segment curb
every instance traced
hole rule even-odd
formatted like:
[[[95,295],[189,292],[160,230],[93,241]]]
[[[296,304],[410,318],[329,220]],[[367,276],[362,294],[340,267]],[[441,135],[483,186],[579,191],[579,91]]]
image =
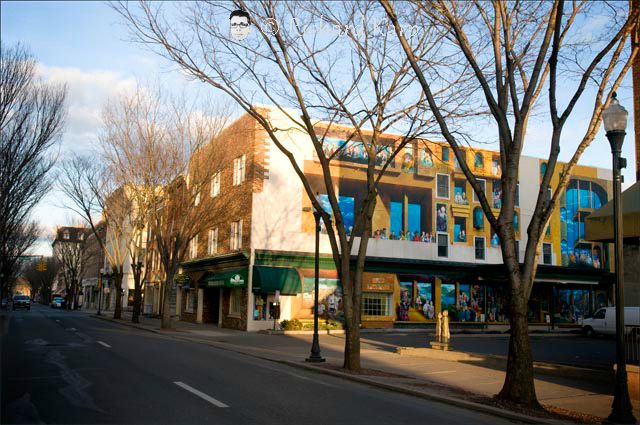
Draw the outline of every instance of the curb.
[[[353,381],[391,391],[405,394],[467,409],[525,423],[536,424],[559,424],[563,422],[552,420],[534,417],[505,410],[491,406],[487,406],[482,404],[416,390],[402,386],[384,383],[371,379],[352,375],[328,369],[325,369],[301,363],[285,360],[281,360],[277,362],[294,367]]]
[[[424,392],[401,386],[380,382],[367,378],[352,375],[328,369],[324,369],[288,360],[272,358],[234,348],[233,344],[222,343],[184,336],[169,334],[137,324],[102,316],[92,315],[92,317],[157,334],[164,335],[174,339],[198,343],[233,352],[264,360],[286,365],[313,372],[332,376],[360,383],[389,391],[401,393],[428,400],[439,402],[504,418],[532,424],[560,424],[562,421],[551,420],[529,416],[494,407],[441,395]]]

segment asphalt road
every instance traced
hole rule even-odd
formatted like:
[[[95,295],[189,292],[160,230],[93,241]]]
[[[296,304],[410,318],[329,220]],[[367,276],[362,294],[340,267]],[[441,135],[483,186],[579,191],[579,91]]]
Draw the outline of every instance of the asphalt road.
[[[505,423],[505,420],[443,404],[381,390],[333,377],[305,371],[204,345],[182,341],[92,318],[84,314],[53,309],[35,304],[31,311],[12,311],[9,320],[5,320],[2,338],[2,423],[107,423],[268,424],[332,424],[471,423]]]
[[[531,334],[530,339],[534,360],[546,362],[554,362],[585,367],[595,367],[611,369],[615,361],[616,348],[614,338],[603,336],[592,338],[583,337],[579,335],[569,334],[558,336],[551,336]],[[455,350],[479,354],[508,355],[508,334],[497,335],[493,334],[477,335],[466,334],[458,335],[453,333],[451,342]],[[413,347],[429,347],[428,342],[434,339],[433,335],[421,332],[417,333],[364,333],[360,335],[364,342],[383,349],[394,350],[396,346]]]

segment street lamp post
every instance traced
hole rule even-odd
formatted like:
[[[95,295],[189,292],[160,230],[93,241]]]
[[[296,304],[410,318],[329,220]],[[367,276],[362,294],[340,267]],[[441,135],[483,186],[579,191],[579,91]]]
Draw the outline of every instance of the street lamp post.
[[[308,362],[317,363],[326,361],[321,355],[318,331],[318,323],[319,283],[319,243],[320,225],[321,213],[313,206],[313,213],[315,220],[315,267],[314,290],[314,328],[313,339],[310,357],[305,360]]]
[[[603,120],[607,138],[610,144],[613,158],[613,211],[615,255],[614,262],[616,277],[615,299],[616,307],[616,378],[614,398],[611,414],[608,418],[609,422],[631,424],[636,422],[632,409],[628,389],[624,337],[624,280],[623,257],[623,230],[621,200],[621,169],[625,167],[626,162],[621,156],[621,151],[625,135],[628,113],[619,103],[614,92],[610,105],[603,113]]]
[[[97,315],[100,316],[101,314],[102,297],[103,287],[103,282],[105,277],[104,268],[100,268],[100,279],[98,287],[99,291],[98,302],[98,306]]]

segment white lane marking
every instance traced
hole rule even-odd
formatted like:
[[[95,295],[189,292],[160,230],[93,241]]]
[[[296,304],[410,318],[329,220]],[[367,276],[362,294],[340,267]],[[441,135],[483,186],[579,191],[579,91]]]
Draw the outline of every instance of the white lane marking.
[[[68,328],[65,330],[72,331],[76,331],[76,328],[70,327],[72,328]]]
[[[214,405],[221,408],[225,408],[229,407],[229,406],[202,392],[182,382],[178,381],[174,381],[174,385],[175,384],[184,389],[196,395]]]
[[[97,341],[97,343],[107,348],[111,348],[112,347],[108,344],[101,341]]]
[[[54,321],[59,322],[61,321],[57,319]]]

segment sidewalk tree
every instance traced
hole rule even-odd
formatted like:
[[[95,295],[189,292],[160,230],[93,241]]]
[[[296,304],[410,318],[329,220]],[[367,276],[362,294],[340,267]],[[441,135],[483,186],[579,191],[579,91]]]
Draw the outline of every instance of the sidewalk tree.
[[[313,206],[319,211],[326,226],[334,261],[343,290],[346,334],[344,368],[360,370],[360,319],[362,276],[379,182],[406,144],[426,135],[434,123],[426,117],[422,95],[415,85],[415,77],[410,74],[408,60],[397,59],[402,51],[398,43],[375,27],[375,19],[385,14],[375,2],[349,2],[313,5],[307,2],[197,2],[184,9],[177,19],[167,18],[163,6],[141,1],[137,7],[125,2],[114,3],[114,7],[130,26],[136,40],[154,49],[181,68],[183,72],[231,98],[264,130],[267,136],[289,160]],[[364,202],[355,206],[353,232],[346,229],[335,186],[335,172],[331,168],[351,141],[359,144],[366,154],[363,184]],[[322,169],[321,184],[310,182],[287,139],[292,131],[305,133]],[[255,32],[240,42],[229,34],[229,16],[237,8],[247,12]],[[439,34],[423,32],[420,56],[427,60],[437,47]],[[447,99],[452,115],[469,113],[460,96],[452,95]],[[347,133],[341,146],[329,152],[324,139],[340,131]],[[319,191],[326,193],[331,210],[325,210],[316,196]],[[279,114],[291,122],[290,128],[279,128],[274,118]],[[387,132],[397,132],[400,136],[389,137]],[[260,102],[273,107],[260,107]],[[443,79],[443,88],[450,83]]]
[[[36,225],[30,222],[30,212],[46,193],[50,185],[49,173],[54,163],[54,159],[49,153],[51,148],[59,138],[64,124],[66,87],[43,83],[36,75],[37,62],[23,45],[6,46],[3,42],[0,46],[0,171],[0,297],[5,297],[7,288],[6,284],[17,271],[19,257],[35,242]]]
[[[561,0],[550,2],[452,2],[448,1],[397,3],[381,0],[390,21],[390,28],[399,40],[424,93],[427,103],[438,123],[442,135],[454,151],[465,175],[478,197],[485,215],[499,238],[506,275],[510,285],[509,303],[511,332],[506,378],[498,397],[529,406],[538,406],[534,385],[532,358],[528,333],[527,306],[536,273],[541,238],[553,211],[564,193],[577,162],[598,132],[603,110],[610,103],[612,92],[618,88],[638,51],[628,47],[629,33],[638,22],[638,14],[629,14],[628,3],[565,2]],[[474,99],[491,112],[489,124],[499,142],[503,195],[501,212],[496,216],[464,158],[460,140],[451,127],[478,126],[478,121],[453,122],[444,115],[438,99],[446,93],[436,91],[440,86],[437,76],[443,65],[449,72],[470,73],[482,91]],[[549,136],[549,151],[545,170],[541,170],[541,181],[531,221],[527,229],[527,241],[523,264],[519,264],[513,221],[520,160],[527,137],[527,127],[534,114],[546,114],[552,126]],[[425,63],[415,52],[421,42],[402,31],[407,24],[443,33],[441,52],[447,55],[455,54],[465,59],[457,66],[446,61]],[[581,99],[586,97],[590,115],[584,129],[578,134],[576,125],[571,129],[577,145],[565,166],[558,166],[563,131]],[[553,175],[559,175],[558,183],[551,188]],[[596,17],[602,25],[590,21]]]
[[[196,100],[187,101],[184,96],[170,97],[158,89],[149,91],[139,87],[134,93],[121,96],[104,109],[104,129],[100,142],[103,158],[116,185],[124,186],[130,205],[129,227],[133,230],[128,252],[132,263],[137,264],[141,257],[147,259],[153,253],[145,251],[147,240],[151,240],[154,251],[159,254],[163,273],[162,328],[171,328],[171,301],[175,288],[174,278],[186,256],[190,241],[197,235],[210,228],[220,212],[212,204],[212,198],[201,193],[204,187],[211,181],[214,171],[227,167],[230,162],[225,156],[224,149],[214,149],[208,144],[219,135],[228,122],[229,114],[226,105],[209,105],[200,103]],[[134,272],[137,294],[140,290],[144,278],[141,268],[136,266]],[[145,237],[145,232],[150,233],[150,238]]]
[[[32,295],[35,294],[39,295],[41,302],[45,304],[49,302],[51,298],[51,293],[52,285],[58,273],[59,268],[59,264],[57,260],[53,255],[41,258],[32,260],[27,266],[22,273],[23,277],[25,278],[30,282],[32,290]]]
[[[58,181],[58,187],[71,202],[64,206],[77,213],[87,224],[100,246],[109,266],[114,284],[115,296],[114,318],[119,320],[122,316],[122,299],[121,295],[125,261],[127,260],[127,243],[130,239],[127,225],[131,204],[129,200],[124,196],[122,188],[115,186],[111,175],[111,171],[103,162],[95,160],[95,156],[81,155],[75,155],[63,161]],[[106,233],[99,231],[99,225],[103,220],[107,228]]]

